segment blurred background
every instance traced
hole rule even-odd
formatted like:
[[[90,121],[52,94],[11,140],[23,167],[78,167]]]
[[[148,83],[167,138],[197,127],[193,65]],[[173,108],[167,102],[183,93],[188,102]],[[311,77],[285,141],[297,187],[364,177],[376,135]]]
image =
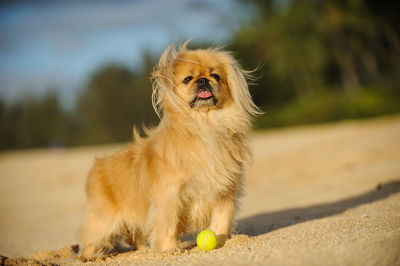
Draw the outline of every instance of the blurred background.
[[[246,70],[258,69],[254,74],[258,78],[250,88],[254,101],[266,113],[255,119],[255,128],[259,129],[369,117],[400,112],[400,1],[356,0],[231,0],[168,0],[129,0],[67,1],[55,0],[17,1],[0,1],[0,150],[39,147],[58,147],[130,141],[132,137],[132,125],[156,126],[158,121],[151,104],[150,72],[162,52],[168,45],[181,43],[193,37],[190,47],[222,46],[231,51]]]

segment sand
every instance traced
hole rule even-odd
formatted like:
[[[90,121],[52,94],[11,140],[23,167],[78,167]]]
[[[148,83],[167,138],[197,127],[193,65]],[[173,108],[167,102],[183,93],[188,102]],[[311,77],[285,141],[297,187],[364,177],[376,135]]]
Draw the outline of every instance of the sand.
[[[365,120],[274,130],[254,133],[251,138],[255,156],[254,164],[247,178],[246,190],[247,194],[242,200],[241,209],[236,219],[236,232],[223,247],[209,252],[202,252],[189,241],[182,243],[185,248],[181,253],[154,253],[150,250],[121,252],[89,260],[75,256],[78,249],[77,231],[84,215],[85,205],[84,184],[87,173],[95,157],[110,154],[122,148],[124,144],[92,147],[4,152],[0,154],[0,255],[0,264],[63,265],[77,264],[138,265],[211,265],[400,265],[400,115]]]

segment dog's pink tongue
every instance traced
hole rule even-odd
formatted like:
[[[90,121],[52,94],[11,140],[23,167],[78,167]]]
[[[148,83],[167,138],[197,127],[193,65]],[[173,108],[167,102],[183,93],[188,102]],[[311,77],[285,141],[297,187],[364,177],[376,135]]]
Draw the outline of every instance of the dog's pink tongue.
[[[202,91],[200,92],[196,95],[200,98],[208,98],[212,96],[212,93],[209,91]]]

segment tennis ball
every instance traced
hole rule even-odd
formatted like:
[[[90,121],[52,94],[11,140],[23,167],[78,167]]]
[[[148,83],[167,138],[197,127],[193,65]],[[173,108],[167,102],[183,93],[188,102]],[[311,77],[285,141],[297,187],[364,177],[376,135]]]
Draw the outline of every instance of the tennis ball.
[[[218,244],[217,236],[213,231],[209,230],[203,230],[197,237],[197,244],[200,249],[204,251],[209,251],[214,249]]]

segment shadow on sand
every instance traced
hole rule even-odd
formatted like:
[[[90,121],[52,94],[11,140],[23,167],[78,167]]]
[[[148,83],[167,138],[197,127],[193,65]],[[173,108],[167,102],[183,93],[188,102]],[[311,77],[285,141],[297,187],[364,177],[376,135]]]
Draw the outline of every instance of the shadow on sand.
[[[304,208],[297,208],[267,213],[263,213],[241,219],[237,221],[236,231],[241,234],[245,234],[251,236],[256,236],[267,233],[271,231],[299,223],[329,216],[343,212],[350,208],[358,206],[362,204],[368,203],[388,197],[392,194],[400,192],[400,180],[396,180],[391,182],[383,184],[378,184],[375,190],[370,191],[360,195],[345,199],[335,202],[322,204]]]

